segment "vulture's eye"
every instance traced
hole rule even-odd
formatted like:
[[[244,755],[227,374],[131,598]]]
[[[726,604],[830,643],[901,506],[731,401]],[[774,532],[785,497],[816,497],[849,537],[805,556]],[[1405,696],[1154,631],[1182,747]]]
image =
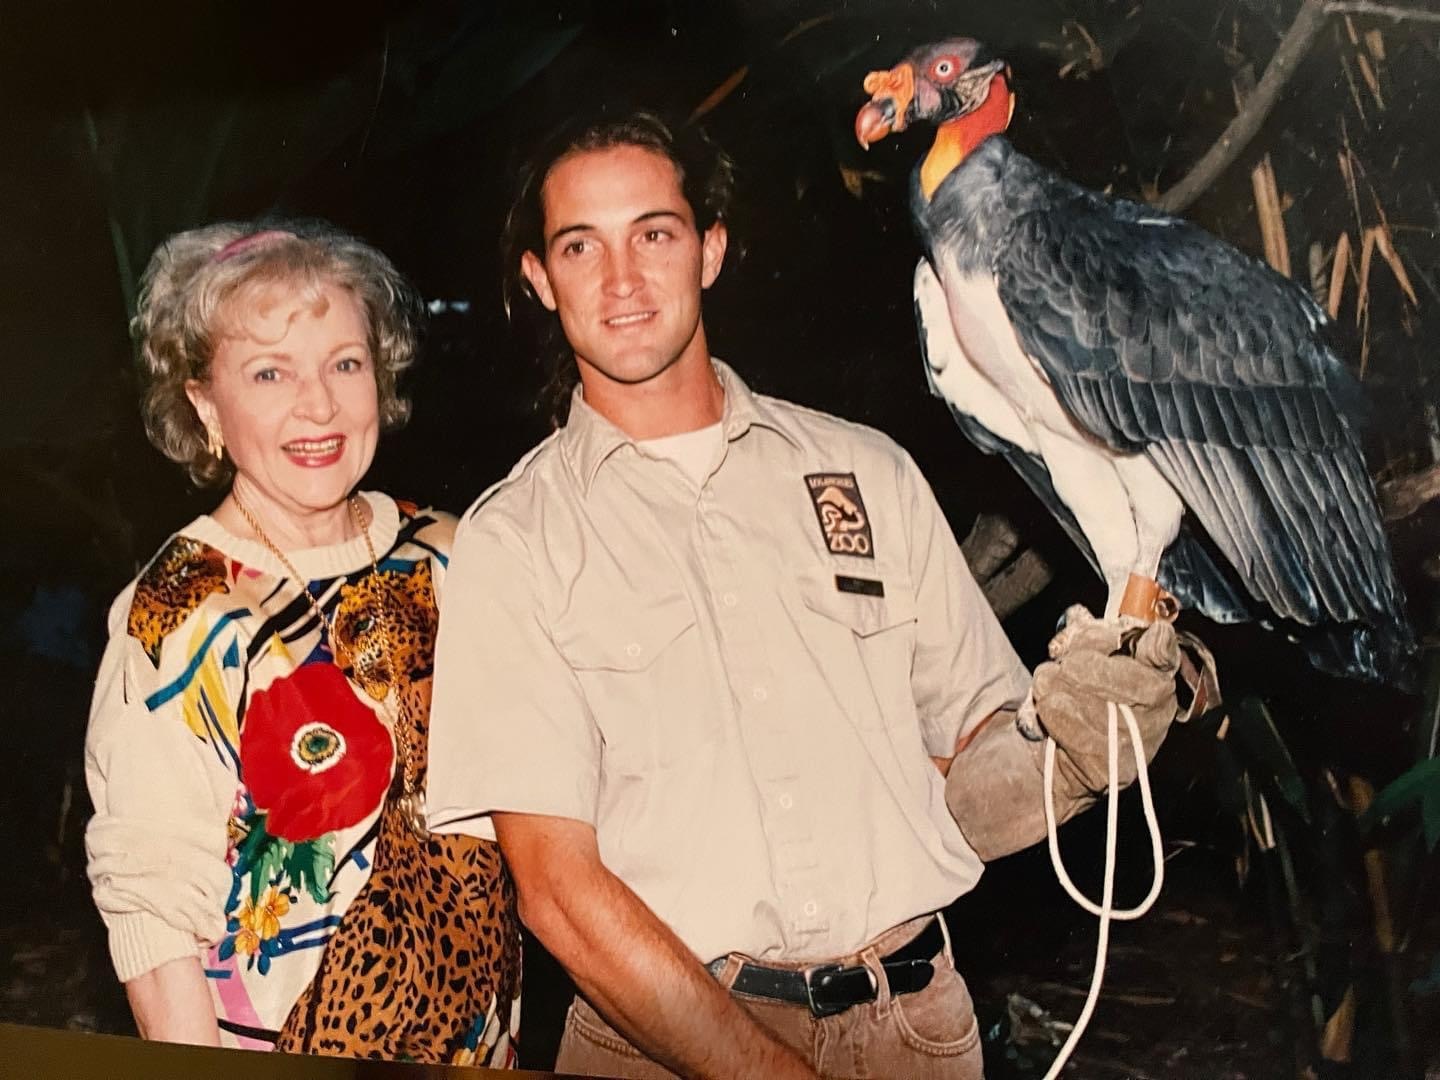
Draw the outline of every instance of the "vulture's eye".
[[[932,74],[934,78],[941,80],[948,80],[956,73],[956,64],[951,58],[943,58],[934,63],[932,67]]]

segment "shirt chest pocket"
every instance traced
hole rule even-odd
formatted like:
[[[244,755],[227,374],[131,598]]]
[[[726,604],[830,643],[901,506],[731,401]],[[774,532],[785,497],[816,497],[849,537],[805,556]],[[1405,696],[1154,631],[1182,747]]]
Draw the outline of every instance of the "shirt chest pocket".
[[[715,712],[701,699],[705,672],[694,610],[685,595],[679,593],[577,604],[555,627],[556,645],[576,674],[603,740],[607,766],[631,776],[675,763],[715,736],[705,722]]]
[[[806,573],[799,581],[800,597],[809,613],[817,646],[815,650],[841,706],[864,728],[914,723],[915,707],[910,681],[916,638],[916,601],[910,580],[891,574],[860,578],[837,574],[831,567]]]

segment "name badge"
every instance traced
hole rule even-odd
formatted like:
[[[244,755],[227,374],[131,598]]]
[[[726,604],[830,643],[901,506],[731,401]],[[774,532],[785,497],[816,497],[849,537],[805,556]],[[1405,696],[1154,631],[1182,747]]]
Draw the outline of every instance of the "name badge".
[[[835,581],[837,589],[842,592],[854,594],[881,597],[885,595],[883,582],[879,580],[846,576],[842,575],[835,575]]]

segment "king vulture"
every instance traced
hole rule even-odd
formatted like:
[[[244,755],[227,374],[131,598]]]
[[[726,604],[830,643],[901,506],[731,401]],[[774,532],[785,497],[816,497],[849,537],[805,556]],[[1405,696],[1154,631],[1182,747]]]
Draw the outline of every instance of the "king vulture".
[[[1056,516],[1108,584],[1107,617],[1118,614],[1129,579],[1154,579],[1179,602],[1223,623],[1257,619],[1300,640],[1315,665],[1336,674],[1401,684],[1415,647],[1356,432],[1359,388],[1325,340],[1326,316],[1303,290],[1284,276],[1180,218],[1080,188],[1017,152],[1003,135],[1014,111],[1007,66],[972,39],[955,38],[919,49],[892,69],[870,73],[854,129],[862,147],[920,120],[938,125],[933,145],[912,176],[911,209],[925,251],[914,276],[915,309],[930,390],[946,401],[963,432],[985,452],[1003,454]]]

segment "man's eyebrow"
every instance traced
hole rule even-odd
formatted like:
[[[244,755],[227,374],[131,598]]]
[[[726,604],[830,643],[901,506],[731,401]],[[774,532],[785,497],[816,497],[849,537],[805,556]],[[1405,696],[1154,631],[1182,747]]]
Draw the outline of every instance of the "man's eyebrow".
[[[635,219],[635,223],[637,223],[658,218],[672,218],[683,222],[683,216],[679,211],[664,209],[656,209],[640,215]]]
[[[547,239],[547,246],[554,243],[561,238],[568,235],[579,232],[591,231],[594,227],[590,225],[582,223],[578,223],[572,225],[566,226],[558,230]]]
[[[656,209],[638,215],[631,224],[635,224],[660,218],[667,218],[684,222],[684,216],[678,210],[662,209]],[[552,245],[565,236],[581,232],[593,231],[595,226],[585,223],[576,223],[562,227],[548,238],[547,246]]]

